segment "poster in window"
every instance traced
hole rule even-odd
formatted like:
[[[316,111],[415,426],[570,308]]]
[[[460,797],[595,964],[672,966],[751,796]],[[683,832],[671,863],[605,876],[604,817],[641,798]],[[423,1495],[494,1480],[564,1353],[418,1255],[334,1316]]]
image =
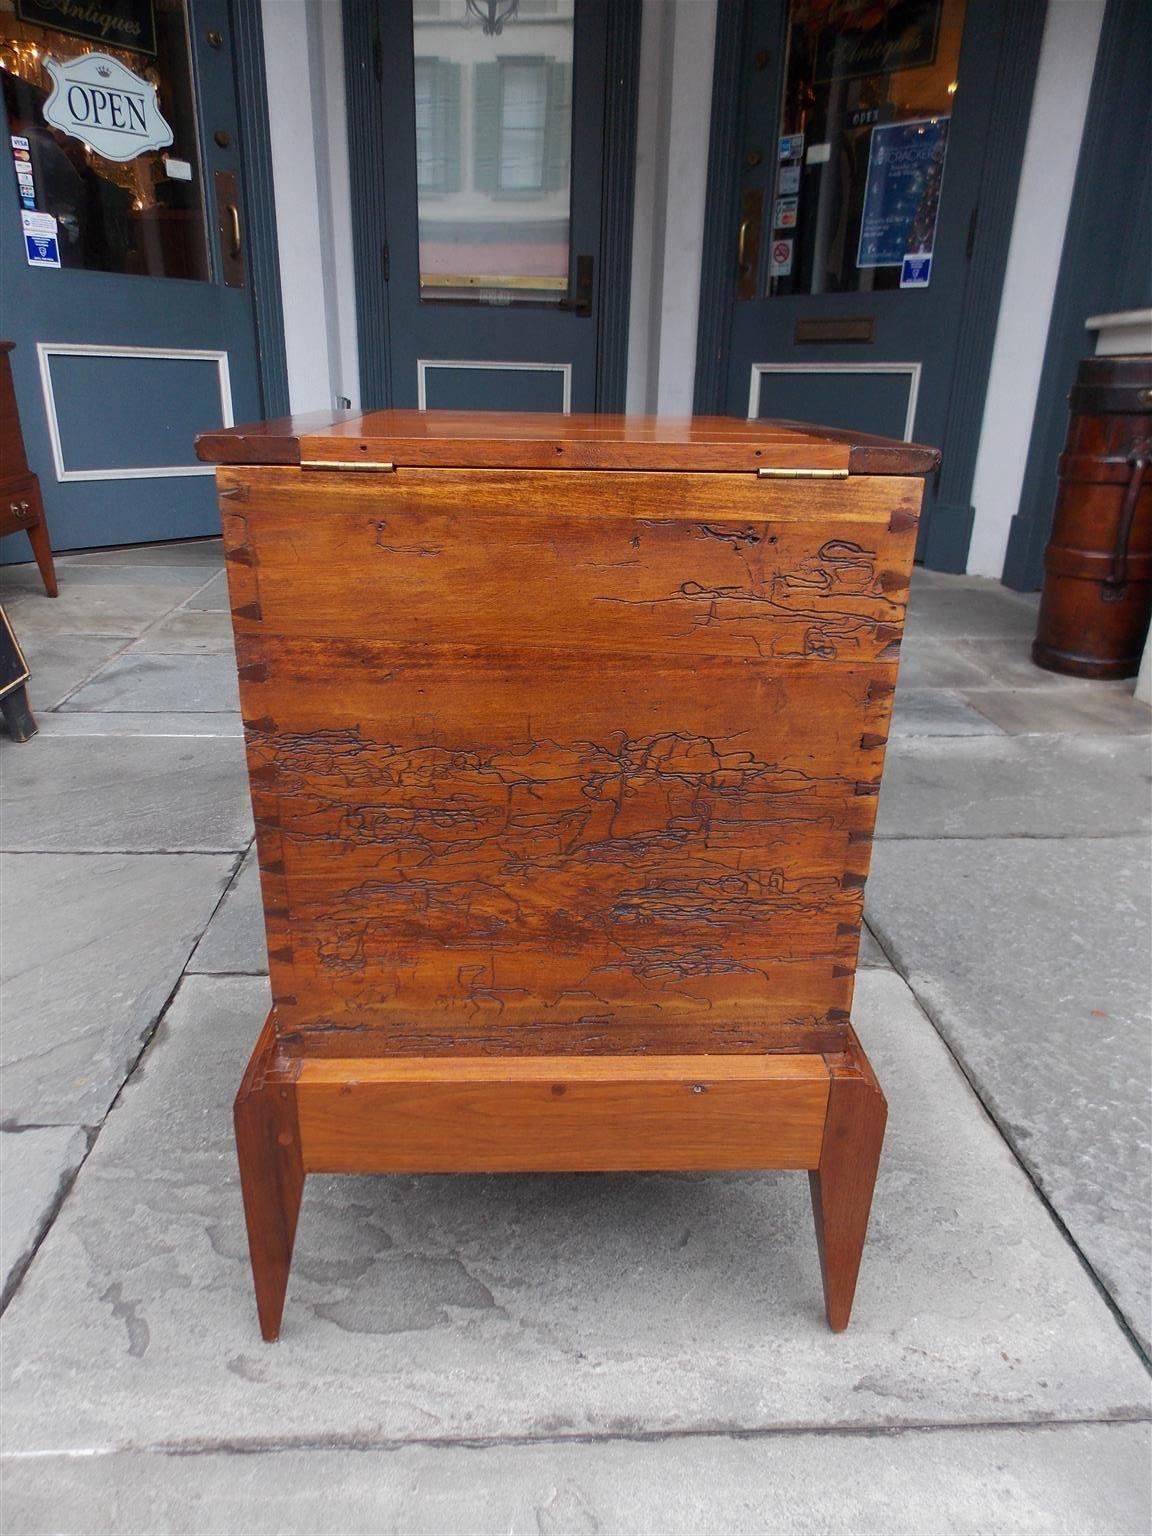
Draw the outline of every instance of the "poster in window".
[[[902,267],[906,255],[932,255],[947,142],[949,118],[937,117],[875,126],[871,134],[867,180],[861,222],[857,258],[858,268]]]

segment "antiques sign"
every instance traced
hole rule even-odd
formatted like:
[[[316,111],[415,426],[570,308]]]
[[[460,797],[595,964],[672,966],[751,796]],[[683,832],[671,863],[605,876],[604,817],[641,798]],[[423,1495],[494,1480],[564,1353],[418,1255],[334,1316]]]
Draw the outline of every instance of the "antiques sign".
[[[97,154],[114,161],[127,162],[148,151],[165,147],[173,142],[173,131],[159,110],[155,88],[110,55],[94,52],[62,64],[47,56],[44,61],[54,86],[42,112],[46,122],[90,146]]]
[[[834,23],[823,27],[816,42],[814,83],[828,83],[835,80],[860,78],[927,66],[935,61],[940,22],[941,0],[897,0],[889,5],[856,5]]]
[[[17,15],[20,19],[105,45],[153,55],[157,52],[153,0],[15,0]]]

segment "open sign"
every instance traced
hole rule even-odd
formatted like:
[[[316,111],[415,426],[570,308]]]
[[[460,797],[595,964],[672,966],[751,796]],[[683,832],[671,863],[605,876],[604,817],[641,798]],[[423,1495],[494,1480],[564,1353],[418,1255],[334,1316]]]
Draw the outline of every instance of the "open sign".
[[[148,151],[173,144],[173,131],[160,112],[155,88],[113,57],[95,51],[63,64],[49,57],[44,61],[54,86],[44,108],[45,122],[78,139],[107,159],[124,163]]]

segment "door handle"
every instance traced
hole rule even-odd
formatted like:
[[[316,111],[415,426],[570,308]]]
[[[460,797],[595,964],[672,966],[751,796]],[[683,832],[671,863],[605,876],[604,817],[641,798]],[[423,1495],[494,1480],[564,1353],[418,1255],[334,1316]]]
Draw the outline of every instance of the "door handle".
[[[231,240],[230,247],[230,254],[233,260],[239,260],[242,253],[241,233],[239,212],[236,204],[230,203],[224,208],[229,227]]]
[[[217,230],[220,276],[225,287],[239,288],[245,286],[242,229],[240,211],[241,193],[238,175],[231,171],[217,171],[214,175],[214,185],[217,214]]]
[[[579,255],[576,260],[576,276],[574,297],[562,299],[557,307],[567,310],[580,317],[590,317],[592,313],[594,263],[592,255]]]
[[[755,299],[760,256],[761,236],[763,212],[763,191],[757,188],[743,191],[741,203],[741,221],[739,227],[737,243],[737,267],[736,298],[741,299]]]
[[[747,246],[754,227],[752,218],[747,217],[741,220],[738,233],[737,262],[739,270],[744,275],[749,269],[749,263],[747,257]]]

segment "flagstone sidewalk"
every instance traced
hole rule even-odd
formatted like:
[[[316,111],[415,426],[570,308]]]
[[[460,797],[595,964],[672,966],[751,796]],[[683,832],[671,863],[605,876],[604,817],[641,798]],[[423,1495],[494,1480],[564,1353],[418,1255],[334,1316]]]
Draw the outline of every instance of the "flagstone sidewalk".
[[[262,1345],[255,1322],[230,1130],[231,1097],[267,1008],[266,965],[219,543],[201,542],[60,557],[61,598],[46,601],[29,566],[0,571],[1,599],[28,654],[40,734],[25,746],[0,743],[2,1001],[3,1525],[5,1533],[516,1532],[544,1533],[947,1532],[1146,1536],[1149,1526],[1150,1040],[1149,714],[1122,684],[1082,684],[1037,671],[1027,658],[1036,604],[989,582],[917,573],[875,851],[854,1019],[890,1098],[889,1130],[855,1314],[846,1335],[826,1332],[805,1179],[794,1174],[312,1179],[306,1191],[281,1343]]]

